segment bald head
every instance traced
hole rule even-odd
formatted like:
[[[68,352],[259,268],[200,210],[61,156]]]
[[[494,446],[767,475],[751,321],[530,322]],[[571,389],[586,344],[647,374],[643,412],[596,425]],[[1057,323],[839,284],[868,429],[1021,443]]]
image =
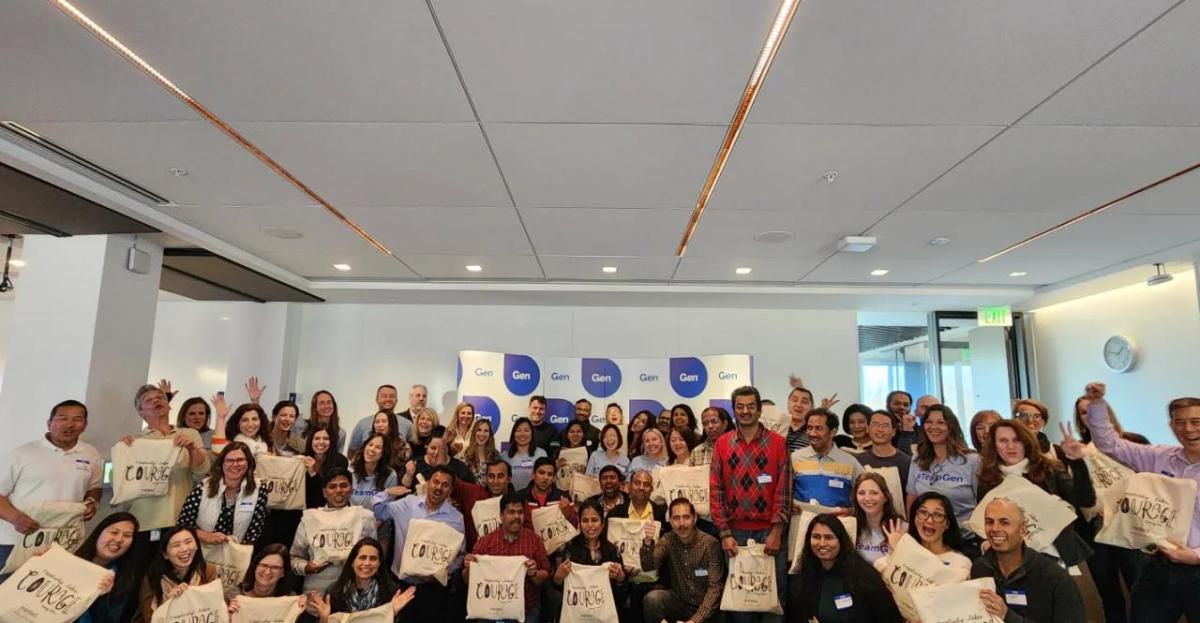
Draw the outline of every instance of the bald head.
[[[1026,521],[1022,509],[1012,501],[1005,498],[996,498],[989,503],[985,510],[984,524],[986,535],[990,545],[999,554],[1004,554],[1016,551],[1019,552],[1027,533]]]

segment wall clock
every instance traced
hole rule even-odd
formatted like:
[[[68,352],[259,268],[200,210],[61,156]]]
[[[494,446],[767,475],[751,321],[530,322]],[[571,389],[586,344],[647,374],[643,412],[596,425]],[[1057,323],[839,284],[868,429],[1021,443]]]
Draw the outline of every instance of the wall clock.
[[[1129,338],[1121,335],[1113,335],[1105,341],[1102,354],[1105,366],[1114,373],[1123,373],[1128,371],[1135,365],[1137,357],[1136,348]]]

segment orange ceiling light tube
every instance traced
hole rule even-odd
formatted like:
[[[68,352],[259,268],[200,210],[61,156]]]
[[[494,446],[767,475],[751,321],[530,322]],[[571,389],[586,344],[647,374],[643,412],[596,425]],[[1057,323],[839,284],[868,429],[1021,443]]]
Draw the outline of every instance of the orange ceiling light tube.
[[[385,246],[245,137],[166,77],[67,0],[47,0],[52,4],[109,47],[246,150],[295,188],[325,209],[342,223],[385,255],[394,256]]]
[[[782,0],[756,63],[744,90],[742,97],[727,130],[724,139],[702,189],[696,205],[677,250],[676,257],[682,257],[697,227],[711,195],[723,171],[748,115],[759,93],[763,82],[784,37],[791,23],[800,0]]]
[[[1190,166],[1134,190],[1043,231],[1027,238],[991,255],[977,261],[977,263],[985,263],[1054,233],[1071,226],[1116,206],[1135,196],[1190,173],[1200,168],[1200,161]]]

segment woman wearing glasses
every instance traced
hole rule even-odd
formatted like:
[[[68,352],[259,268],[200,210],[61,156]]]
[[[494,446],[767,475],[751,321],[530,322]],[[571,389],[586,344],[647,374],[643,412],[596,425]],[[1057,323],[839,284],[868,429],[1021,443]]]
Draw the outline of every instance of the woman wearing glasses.
[[[964,548],[958,523],[952,510],[952,504],[946,496],[936,492],[928,492],[918,496],[910,507],[909,517],[913,519],[908,526],[908,534],[926,549],[937,556],[945,564],[961,574],[960,581],[968,578],[972,562],[963,553]],[[895,551],[904,532],[898,521],[884,526],[891,551]],[[881,570],[886,569],[889,562],[888,556],[875,561],[875,568]]]
[[[199,542],[209,544],[221,544],[230,539],[242,544],[254,544],[262,532],[268,512],[267,505],[268,496],[265,487],[258,487],[254,474],[256,464],[250,449],[243,443],[234,441],[226,445],[214,462],[207,478],[195,486],[184,502],[178,518],[178,526],[194,528]]]
[[[1034,436],[1037,441],[1040,452],[1051,459],[1063,461],[1065,456],[1060,445],[1054,444],[1052,445],[1044,431],[1046,425],[1049,419],[1048,407],[1042,402],[1032,399],[1022,399],[1014,402],[1013,413],[1013,418],[1023,424]]]
[[[238,596],[234,596],[227,605],[231,615],[240,611],[239,597],[270,598],[294,595],[295,578],[292,573],[288,550],[284,545],[276,543],[266,546],[253,557],[242,582],[238,586]],[[306,597],[302,595],[296,599],[302,611],[307,605]]]

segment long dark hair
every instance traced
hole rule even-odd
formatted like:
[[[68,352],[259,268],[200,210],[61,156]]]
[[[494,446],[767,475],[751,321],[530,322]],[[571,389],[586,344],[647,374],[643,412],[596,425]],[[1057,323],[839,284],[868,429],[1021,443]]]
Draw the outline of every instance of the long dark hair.
[[[960,553],[964,552],[964,544],[959,526],[951,502],[948,497],[935,491],[928,491],[915,498],[909,510],[909,525],[908,534],[919,543],[923,543],[916,524],[916,513],[923,503],[931,499],[942,505],[946,518],[946,529],[942,536],[943,544],[949,549]]]
[[[523,424],[529,426],[531,435],[528,452],[531,457],[536,451],[536,439],[534,433],[534,427],[530,418],[526,417],[520,417],[514,421],[512,428],[510,430],[510,434],[508,446],[505,452],[509,458],[515,457],[518,447],[515,438],[515,433],[518,427]]]
[[[265,557],[272,554],[280,556],[282,560],[283,574],[277,581],[270,597],[278,597],[293,594],[291,589],[295,583],[295,576],[292,569],[290,555],[288,547],[282,544],[274,543],[263,548],[254,555],[239,588],[243,594],[249,594],[255,588],[255,576],[257,567]]]
[[[921,470],[928,470],[936,458],[934,444],[928,441],[925,430],[928,425],[930,415],[935,412],[940,413],[945,421],[948,431],[945,444],[947,448],[947,458],[964,458],[972,452],[966,442],[958,420],[950,407],[942,404],[936,404],[928,407],[922,420],[918,435],[917,454],[914,458]]]
[[[648,410],[643,410],[637,412],[630,420],[627,435],[627,454],[630,460],[641,453],[641,435],[645,430],[654,426],[655,420],[653,413]],[[642,430],[635,432],[632,425],[643,416],[646,418],[646,423]]]
[[[348,612],[348,606],[345,596],[356,590],[355,585],[354,562],[362,547],[369,546],[375,548],[378,553],[380,561],[374,578],[378,584],[378,596],[381,601],[374,606],[389,602],[398,588],[391,577],[384,559],[384,551],[379,541],[371,537],[364,537],[352,547],[337,579],[329,589],[329,600],[332,610],[336,612]]]
[[[684,403],[674,405],[671,409],[672,428],[675,428],[674,420],[675,410],[681,410],[686,415],[688,422],[687,427],[694,432],[697,428],[697,420],[693,410],[690,406]]]
[[[141,554],[137,539],[133,537],[129,550],[115,561],[115,579],[113,587],[109,594],[111,598],[119,598],[136,590],[143,570],[139,564],[144,558]],[[100,535],[108,528],[116,523],[127,522],[132,523],[134,536],[139,531],[140,525],[136,517],[129,512],[115,512],[102,519],[75,551],[75,555],[90,562],[94,561],[97,556],[96,544]]]
[[[602,550],[608,541],[607,534],[607,523],[602,503],[597,499],[589,499],[579,503],[578,509],[577,518],[581,519],[584,511],[589,509],[595,511],[600,518],[601,530],[598,536],[598,541]],[[580,531],[573,539],[573,542],[582,547],[587,547],[587,537]]]
[[[880,525],[887,526],[893,520],[901,519],[894,506],[892,496],[885,479],[880,473],[868,471],[861,474],[854,480],[851,493],[851,502],[857,523],[858,538],[862,538],[864,534],[870,534],[870,526],[865,512],[858,503],[857,492],[862,483],[869,480],[875,483],[883,493],[885,500]]]
[[[562,449],[566,449],[570,447],[586,447],[587,441],[586,429],[584,429],[583,423],[573,419],[563,430],[561,435],[562,441]],[[572,428],[579,428],[583,437],[583,438],[579,446],[568,446],[568,434]]]
[[[676,433],[680,434],[688,448],[689,453],[701,443],[701,439],[694,430],[685,428],[673,427],[671,431],[665,437],[665,443],[669,460],[673,465],[677,458],[671,447],[670,440],[672,434]]]
[[[310,404],[310,409],[308,421],[308,428],[313,428],[319,421],[317,411],[317,400],[323,394],[328,395],[333,406],[333,410],[331,414],[327,425],[330,430],[331,439],[333,447],[337,447],[340,428],[340,423],[337,403],[335,398],[331,392],[322,389],[313,394]]]
[[[206,419],[205,424],[197,431],[201,433],[210,431],[209,422],[211,418],[211,408],[207,401],[201,397],[196,396],[186,399],[178,410],[176,420],[176,428],[187,428],[185,417],[187,411],[194,405],[199,404],[204,406]]]
[[[207,577],[207,564],[204,559],[201,544],[194,529],[190,527],[172,526],[164,529],[156,556],[153,556],[147,572],[147,584],[152,592],[156,603],[161,604],[163,600],[162,584],[161,580],[165,578],[176,583],[189,583],[192,577],[199,573],[202,582],[212,579]],[[173,566],[166,558],[167,547],[172,537],[181,532],[188,532],[196,543],[196,551],[190,564],[183,577],[177,576]]]
[[[807,620],[816,616],[822,591],[816,589],[821,586],[821,579],[827,572],[813,551],[811,545],[811,536],[815,527],[821,525],[832,531],[839,543],[839,551],[830,572],[835,573],[841,577],[847,592],[856,595],[864,595],[871,587],[869,582],[872,575],[878,580],[878,572],[860,556],[840,520],[831,514],[822,514],[815,517],[807,528],[801,553],[801,567],[798,581],[799,585],[809,589],[800,592],[799,602],[796,606],[800,615],[799,620]]]
[[[272,409],[269,430],[269,436],[273,441],[275,438],[276,423],[280,413],[285,408],[291,407],[296,412],[296,421],[298,421],[300,412],[298,406],[294,401],[288,400],[283,400],[276,403]],[[287,436],[290,437],[295,429],[295,422],[293,422],[293,428],[287,432]]]
[[[210,498],[217,496],[220,484],[224,480],[223,468],[224,460],[230,452],[238,450],[242,451],[247,461],[247,471],[243,478],[243,495],[249,495],[255,491],[257,485],[255,476],[256,462],[248,446],[242,442],[230,441],[222,450],[213,462],[210,468],[206,488],[206,496]]]
[[[353,472],[357,479],[362,480],[372,475],[376,476],[374,481],[376,486],[382,488],[392,471],[391,464],[391,446],[386,436],[382,434],[373,432],[364,442],[362,448],[356,455],[353,462]],[[365,458],[365,448],[374,438],[380,438],[382,446],[382,452],[373,474],[368,474]]]
[[[271,434],[272,422],[268,417],[264,409],[259,405],[252,403],[246,403],[239,406],[229,417],[226,422],[224,431],[226,440],[232,442],[240,432],[240,422],[242,417],[250,412],[254,412],[260,420],[259,430],[255,438],[266,444],[268,448],[273,447]]]
[[[308,429],[305,434],[305,444],[304,455],[316,459],[318,458],[313,447],[313,439],[316,433],[324,431],[330,439],[330,445],[324,456],[318,459],[317,469],[318,473],[324,473],[327,464],[329,466],[328,458],[332,455],[340,455],[340,451],[337,447],[336,438],[336,432],[331,430],[326,424],[315,424]]]
[[[1038,486],[1042,486],[1058,469],[1062,469],[1057,461],[1049,458],[1041,452],[1037,439],[1033,434],[1022,422],[1015,420],[1002,420],[992,425],[988,433],[988,437],[980,454],[981,463],[978,481],[980,491],[990,490],[1000,484],[1005,477],[1000,468],[1003,462],[1000,458],[995,442],[998,430],[1005,428],[1013,430],[1019,442],[1023,445],[1028,463],[1024,477]]]

